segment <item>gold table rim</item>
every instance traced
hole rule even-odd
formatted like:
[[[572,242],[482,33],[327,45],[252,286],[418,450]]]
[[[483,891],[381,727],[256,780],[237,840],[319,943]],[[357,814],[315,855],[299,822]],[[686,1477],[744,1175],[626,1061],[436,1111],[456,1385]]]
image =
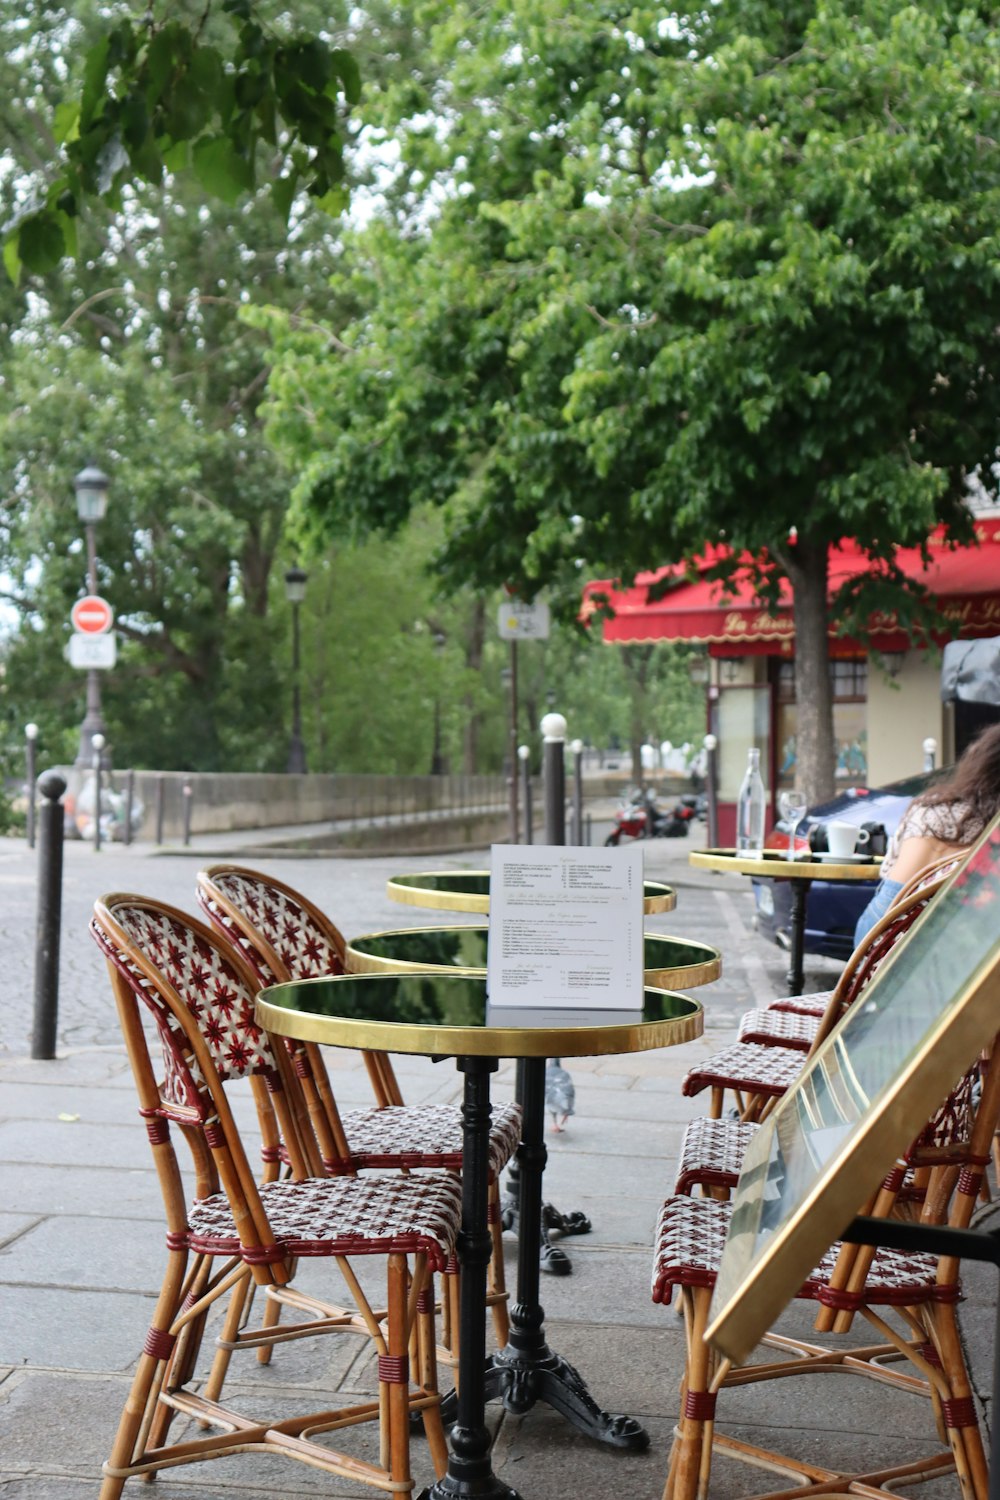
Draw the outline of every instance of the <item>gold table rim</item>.
[[[401,904],[443,911],[452,911],[477,914],[489,914],[489,893],[466,893],[450,891],[438,891],[433,888],[399,884],[402,877],[398,875],[387,879],[386,892],[388,898]],[[672,911],[676,906],[676,893],[670,885],[654,880],[644,880],[644,887],[653,886],[658,888],[655,894],[643,895],[644,916]],[[489,870],[430,870],[402,873],[406,879],[466,876],[489,879]]]
[[[457,924],[428,927],[395,928],[360,934],[347,941],[345,948],[345,968],[350,975],[426,972],[480,978],[487,971],[481,966],[437,965],[397,958],[381,957],[360,952],[354,945],[368,939],[419,935],[428,932],[444,932],[489,931],[485,924]],[[671,934],[643,933],[644,940],[670,942],[689,948],[700,949],[716,956],[681,965],[652,966],[644,968],[644,987],[672,990],[712,983],[722,975],[722,956],[720,951],[709,944]]]
[[[772,859],[738,855],[735,850],[720,849],[692,850],[687,857],[692,867],[724,872],[756,875],[763,878],[786,879],[871,880],[878,877],[882,861],[881,856],[875,856],[864,862],[852,861],[841,864],[834,861],[802,860],[789,861],[782,858],[778,850]]]
[[[269,991],[350,981],[357,983],[389,977],[384,975],[349,975],[293,981],[261,991],[255,1001],[256,1020],[274,1034],[324,1044],[413,1055],[515,1057],[598,1056],[653,1050],[697,1039],[703,1032],[703,1007],[694,997],[677,995],[690,1009],[685,1015],[659,1020],[601,1024],[592,1026],[498,1027],[468,1027],[321,1016],[271,1003],[267,998]],[[441,974],[429,976],[441,981]]]

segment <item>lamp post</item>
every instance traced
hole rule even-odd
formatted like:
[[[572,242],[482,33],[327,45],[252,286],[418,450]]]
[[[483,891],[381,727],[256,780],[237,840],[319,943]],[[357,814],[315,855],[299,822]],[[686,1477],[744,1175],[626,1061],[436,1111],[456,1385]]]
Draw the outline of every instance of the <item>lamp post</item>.
[[[86,540],[88,591],[95,596],[98,591],[96,565],[95,525],[105,517],[109,484],[109,477],[94,465],[89,465],[76,474],[73,482],[75,493],[78,519],[83,523]],[[81,727],[76,765],[89,768],[93,763],[93,741],[96,734],[104,735],[105,727],[101,707],[100,672],[95,667],[87,670],[86,711]]]
[[[288,774],[304,774],[307,769],[304,742],[302,736],[300,682],[300,633],[299,610],[305,596],[308,574],[296,564],[285,572],[285,584],[286,598],[292,608],[293,653],[292,672],[293,702],[292,727],[287,766]]]

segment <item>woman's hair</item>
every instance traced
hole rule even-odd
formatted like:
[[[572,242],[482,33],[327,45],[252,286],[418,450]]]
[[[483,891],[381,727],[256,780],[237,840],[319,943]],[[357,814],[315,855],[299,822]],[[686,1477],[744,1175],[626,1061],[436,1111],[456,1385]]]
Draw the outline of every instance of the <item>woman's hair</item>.
[[[917,799],[922,805],[962,804],[957,813],[959,842],[976,837],[984,823],[991,821],[1000,809],[1000,723],[984,730],[969,744],[949,777],[930,788]]]

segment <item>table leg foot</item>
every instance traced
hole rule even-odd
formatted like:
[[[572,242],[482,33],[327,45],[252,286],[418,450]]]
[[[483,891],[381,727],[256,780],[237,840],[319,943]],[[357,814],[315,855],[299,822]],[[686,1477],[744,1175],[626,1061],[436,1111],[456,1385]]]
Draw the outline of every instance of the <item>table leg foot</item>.
[[[503,1483],[492,1474],[485,1478],[455,1478],[450,1473],[419,1493],[417,1500],[522,1500],[518,1492]]]
[[[508,1347],[491,1356],[486,1385],[490,1398],[501,1396],[506,1410],[518,1415],[524,1414],[540,1401],[549,1405],[585,1436],[620,1450],[643,1451],[649,1446],[649,1436],[637,1420],[625,1415],[613,1415],[600,1408],[577,1370],[564,1359],[546,1348],[534,1355],[522,1355]]]

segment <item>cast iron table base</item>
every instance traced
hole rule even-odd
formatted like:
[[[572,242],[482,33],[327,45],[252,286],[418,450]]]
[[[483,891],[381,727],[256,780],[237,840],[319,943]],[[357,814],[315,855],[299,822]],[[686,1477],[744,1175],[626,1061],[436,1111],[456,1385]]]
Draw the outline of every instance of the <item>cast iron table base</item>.
[[[546,1346],[543,1309],[539,1301],[540,1262],[537,1250],[542,1230],[542,1177],[547,1153],[544,1143],[544,1058],[523,1059],[522,1081],[523,1137],[517,1154],[520,1184],[517,1302],[511,1307],[509,1345],[486,1361],[484,1304],[491,1242],[487,1224],[488,1138],[490,1116],[489,1075],[498,1067],[495,1059],[469,1056],[456,1060],[465,1075],[463,1115],[462,1226],[458,1241],[458,1257],[462,1269],[459,1318],[462,1378],[457,1394],[444,1402],[447,1417],[454,1409],[456,1420],[450,1434],[448,1472],[420,1495],[420,1500],[521,1500],[517,1492],[501,1482],[492,1471],[489,1433],[484,1420],[485,1400],[501,1396],[506,1409],[519,1415],[544,1400],[585,1435],[619,1449],[641,1451],[649,1445],[648,1435],[634,1418],[605,1413],[594,1400],[578,1372]]]

